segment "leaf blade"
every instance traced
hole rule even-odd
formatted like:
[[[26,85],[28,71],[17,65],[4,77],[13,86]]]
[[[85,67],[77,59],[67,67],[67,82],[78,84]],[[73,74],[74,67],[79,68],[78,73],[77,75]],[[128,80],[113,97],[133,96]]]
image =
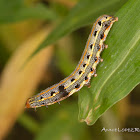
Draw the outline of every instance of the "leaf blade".
[[[29,6],[25,5],[23,1],[19,0],[21,1],[17,0],[13,1],[9,0],[1,0],[0,3],[0,24],[5,24],[9,23],[16,22],[29,19],[40,19],[55,20],[58,16],[52,9],[47,7],[42,4],[38,4],[34,6]]]
[[[53,43],[61,38],[65,35],[66,35],[79,28],[82,27],[91,23],[93,23],[93,19],[97,18],[100,15],[105,13],[108,14],[113,13],[111,12],[115,12],[127,1],[125,0],[121,1],[121,4],[119,0],[113,0],[115,1],[109,0],[105,0],[103,3],[102,0],[95,1],[91,0],[87,0],[87,1],[82,0],[75,6],[64,20],[51,32],[48,36],[39,46],[32,55],[31,57],[32,57],[42,49],[46,46]]]
[[[89,89],[92,94],[92,106],[91,104],[88,110],[87,116],[83,115],[80,111],[79,114],[79,119],[86,122],[87,124],[91,125],[95,123],[95,122],[104,112],[118,101],[125,97],[140,81],[140,72],[139,68],[140,64],[140,59],[139,54],[140,52],[138,48],[140,45],[140,29],[139,31],[140,21],[136,19],[140,16],[139,12],[139,8],[138,6],[140,3],[139,1],[131,1],[131,0],[115,15],[119,17],[119,21],[114,25],[112,30],[108,37],[106,42],[110,47],[103,54],[104,62],[97,68],[97,72],[100,76],[95,79],[94,77],[92,80],[91,85],[93,84],[95,85],[90,88],[92,89]],[[85,98],[83,92],[79,97],[79,106],[80,110],[86,110],[87,112],[86,108],[81,105],[81,100]]]

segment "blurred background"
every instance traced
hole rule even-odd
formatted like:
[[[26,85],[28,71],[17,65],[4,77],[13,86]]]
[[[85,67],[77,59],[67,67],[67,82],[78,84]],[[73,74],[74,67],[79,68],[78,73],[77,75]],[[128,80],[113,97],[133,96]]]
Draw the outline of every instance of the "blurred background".
[[[130,139],[139,140],[140,138],[140,133],[134,132],[105,132],[104,128],[109,129],[136,128],[140,128],[140,84],[126,97],[117,103],[100,117],[94,125],[89,126],[84,122],[79,122],[78,119],[78,93],[77,93],[63,101],[59,104],[55,104],[47,108],[45,107],[37,108],[37,112],[33,109],[26,109],[24,108],[27,98],[58,82],[70,74],[74,69],[77,64],[84,49],[87,38],[91,29],[91,25],[89,26],[83,27],[62,38],[53,45],[51,45],[42,50],[36,55],[23,67],[23,66],[29,57],[52,30],[57,25],[66,17],[69,12],[79,1],[77,0],[13,0],[15,1],[7,0],[0,0],[0,140],[45,140],[91,140],[95,139],[110,140],[132,140]],[[128,0],[123,0],[115,7],[114,5],[114,11],[110,12],[112,15]]]

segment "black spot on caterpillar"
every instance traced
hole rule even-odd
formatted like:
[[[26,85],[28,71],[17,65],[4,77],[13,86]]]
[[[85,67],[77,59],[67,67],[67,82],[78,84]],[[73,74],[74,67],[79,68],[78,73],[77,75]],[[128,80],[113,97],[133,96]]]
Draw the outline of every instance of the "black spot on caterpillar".
[[[89,77],[85,76],[85,80],[89,79],[87,78]]]
[[[75,88],[79,88],[80,86],[78,83],[75,87]]]
[[[51,93],[51,96],[53,96],[55,92],[53,90]]]
[[[72,78],[71,81],[72,82],[76,79]]]
[[[87,59],[89,59],[90,55],[87,55]]]
[[[65,89],[63,85],[59,86],[59,92],[62,98],[63,97],[64,97],[68,95],[69,94]]]
[[[92,49],[93,44],[91,44],[90,47]]]
[[[96,30],[94,33],[94,36],[96,36],[97,32]]]
[[[79,71],[79,74],[83,73],[81,72],[83,71]]]
[[[98,23],[101,27],[101,21],[100,21]]]
[[[83,67],[87,66],[85,65],[87,64],[83,64]]]

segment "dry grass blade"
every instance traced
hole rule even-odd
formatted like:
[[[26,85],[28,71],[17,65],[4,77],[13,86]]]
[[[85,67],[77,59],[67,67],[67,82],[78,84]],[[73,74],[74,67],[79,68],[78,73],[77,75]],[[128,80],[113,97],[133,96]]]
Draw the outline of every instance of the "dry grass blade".
[[[45,28],[41,31],[28,40],[22,45],[21,45],[13,55],[7,64],[7,65],[3,71],[1,79],[0,88],[0,139],[1,139],[6,135],[8,131],[12,126],[19,115],[22,111],[23,111],[26,100],[29,96],[34,93],[36,87],[40,81],[43,76],[43,74],[45,71],[46,66],[50,61],[52,55],[53,49],[53,47],[51,46],[45,49],[39,53],[29,61],[27,65],[21,70],[22,65],[25,63],[28,58],[46,36],[49,33],[50,29],[49,30]]]

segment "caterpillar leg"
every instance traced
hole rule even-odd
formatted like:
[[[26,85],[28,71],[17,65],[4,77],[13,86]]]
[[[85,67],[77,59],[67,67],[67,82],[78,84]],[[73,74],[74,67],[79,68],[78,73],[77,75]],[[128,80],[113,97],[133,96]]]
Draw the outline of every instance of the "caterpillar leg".
[[[108,45],[104,44],[102,45],[102,49],[107,49],[108,47]]]
[[[97,77],[97,74],[94,74],[94,77]]]
[[[109,48],[108,47],[108,45],[105,45],[105,49]]]
[[[103,60],[100,56],[99,61],[102,62],[103,62]]]
[[[89,89],[91,86],[90,82],[89,82],[86,84],[84,85],[87,86]]]
[[[103,59],[101,57],[100,62],[103,62]]]
[[[37,111],[36,107],[34,108],[35,112]]]

